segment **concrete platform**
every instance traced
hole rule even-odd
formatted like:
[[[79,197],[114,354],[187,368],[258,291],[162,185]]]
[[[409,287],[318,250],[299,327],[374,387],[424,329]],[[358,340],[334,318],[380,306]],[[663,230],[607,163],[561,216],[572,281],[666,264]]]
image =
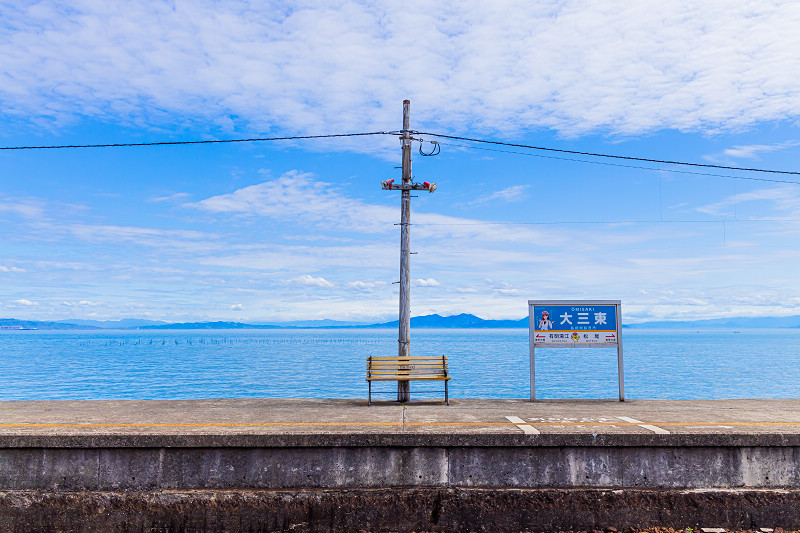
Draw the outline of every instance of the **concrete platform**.
[[[440,401],[380,402],[368,407],[365,400],[237,399],[231,400],[39,402],[0,402],[0,531],[74,529],[69,517],[77,510],[96,521],[96,530],[121,531],[132,530],[189,531],[189,524],[218,524],[221,529],[236,530],[236,515],[246,510],[251,530],[340,531],[358,530],[535,531],[664,526],[800,528],[800,400],[729,400],[695,401],[629,400],[452,400],[449,407]]]
[[[697,435],[729,437],[766,435],[783,437],[800,434],[800,400],[753,399],[749,400],[627,400],[546,400],[488,399],[452,400],[450,407],[437,400],[412,401],[404,405],[394,401],[379,401],[370,406],[362,399],[214,399],[209,400],[43,401],[0,402],[0,437],[7,443],[9,436],[45,436],[50,437],[112,435],[354,435],[411,434],[434,435],[518,435],[531,434],[554,435]]]

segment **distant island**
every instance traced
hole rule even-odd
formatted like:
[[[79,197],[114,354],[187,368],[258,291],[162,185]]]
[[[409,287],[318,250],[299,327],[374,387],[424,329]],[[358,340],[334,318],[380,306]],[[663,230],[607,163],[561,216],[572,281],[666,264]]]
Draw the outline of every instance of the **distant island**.
[[[366,324],[328,320],[299,321],[274,324],[255,324],[225,321],[172,323],[149,320],[126,319],[115,321],[76,320],[52,321],[35,321],[10,319],[0,319],[2,330],[36,329],[41,330],[76,330],[135,329],[146,330],[155,329],[206,330],[229,329],[297,329],[320,328],[398,328],[398,321]],[[736,329],[759,328],[800,328],[800,315],[784,317],[766,317],[752,318],[746,317],[685,321],[653,321],[622,325],[627,329]],[[528,317],[515,320],[486,320],[471,314],[462,313],[457,315],[443,316],[435,314],[411,317],[411,328],[449,328],[453,329],[528,328]]]

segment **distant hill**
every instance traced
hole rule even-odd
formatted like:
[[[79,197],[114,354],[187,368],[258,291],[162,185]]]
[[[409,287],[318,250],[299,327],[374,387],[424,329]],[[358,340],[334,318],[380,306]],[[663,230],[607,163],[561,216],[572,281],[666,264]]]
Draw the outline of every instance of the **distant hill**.
[[[243,323],[218,321],[216,322],[200,322],[163,324],[159,325],[142,326],[137,329],[147,329],[281,329],[281,326],[271,325],[258,325]]]
[[[518,320],[490,320],[482,319],[474,315],[462,313],[457,315],[447,316],[443,316],[435,314],[420,316],[411,318],[410,323],[412,328],[528,328],[528,317]],[[360,327],[377,328],[396,328],[400,325],[398,320],[389,322]]]
[[[332,328],[398,328],[398,321],[374,324],[348,324],[343,322],[322,320],[320,321],[298,321],[279,325],[271,324],[251,324],[235,322],[202,322],[163,324],[139,327],[139,329],[267,329]],[[411,318],[411,328],[512,328],[527,327],[529,319],[513,320],[485,320],[470,314],[462,314],[445,317],[435,314]]]
[[[324,320],[297,321],[277,324],[253,324],[227,321],[172,323],[134,319],[125,319],[116,321],[71,320],[51,322],[10,319],[0,319],[0,325],[19,326],[30,329],[53,330],[143,329],[211,330],[216,329],[289,329],[312,328],[398,328],[398,321],[370,324],[357,324],[340,321]],[[760,328],[800,328],[800,315],[785,317],[733,318],[686,321],[655,321],[623,325],[627,329],[737,329]],[[411,327],[420,329],[427,328],[528,328],[528,317],[515,320],[486,320],[471,314],[462,313],[457,315],[443,316],[435,314],[411,317]]]
[[[629,324],[624,327],[634,329],[641,328],[664,329],[736,329],[759,328],[800,328],[800,314],[795,316],[779,317],[764,317],[752,318],[742,317],[719,319],[698,320],[690,321],[656,321],[633,324]]]
[[[301,320],[282,322],[277,322],[269,323],[268,325],[272,325],[289,328],[333,328],[357,326],[363,326],[367,324],[362,321],[347,321],[324,319],[318,320]],[[256,325],[267,325],[266,323],[260,323]]]
[[[66,323],[84,326],[90,326],[105,329],[131,329],[143,326],[160,325],[164,325],[168,322],[140,319],[134,319],[129,318],[115,321],[83,320],[78,319],[74,320],[61,320],[56,322],[61,323]]]
[[[102,329],[97,327],[77,324],[73,323],[38,321],[31,321],[12,319],[0,319],[0,326],[19,326],[26,329],[53,330],[93,330]]]
[[[166,324],[140,327],[139,329],[270,329],[283,328],[287,329],[308,328],[398,328],[398,321],[374,324],[350,325],[339,325],[334,321],[311,321],[305,322],[299,321],[289,325],[261,325],[233,322],[205,322]],[[516,320],[485,320],[470,314],[462,314],[444,317],[437,314],[433,314],[411,318],[411,328],[510,328],[527,327],[528,319]]]

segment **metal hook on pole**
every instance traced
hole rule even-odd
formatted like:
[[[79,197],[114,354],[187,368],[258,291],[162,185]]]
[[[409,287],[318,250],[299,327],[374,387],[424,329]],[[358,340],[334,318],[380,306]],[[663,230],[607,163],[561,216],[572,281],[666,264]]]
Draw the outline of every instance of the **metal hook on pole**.
[[[439,154],[441,150],[440,145],[437,141],[429,141],[433,146],[430,152],[423,152],[422,146],[425,141],[420,138],[419,154],[423,156],[434,156]]]

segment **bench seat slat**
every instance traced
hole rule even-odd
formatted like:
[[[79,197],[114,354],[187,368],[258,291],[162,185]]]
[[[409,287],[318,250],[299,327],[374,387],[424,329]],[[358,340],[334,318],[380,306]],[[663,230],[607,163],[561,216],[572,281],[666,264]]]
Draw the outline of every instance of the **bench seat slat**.
[[[427,379],[450,379],[450,377],[444,374],[425,374],[413,375],[397,373],[386,373],[382,374],[374,374],[366,379],[368,380],[389,379],[387,380],[409,381]]]
[[[368,361],[368,366],[380,366],[382,365],[387,366],[410,365],[426,365],[441,366],[445,366],[447,362],[443,362],[441,359],[437,360],[424,360],[420,361],[410,360],[412,361],[407,360],[397,361],[399,360],[389,361],[374,361],[370,363]]]
[[[381,376],[379,377],[374,377],[369,379],[369,381],[402,381],[407,380],[405,376]],[[452,379],[448,376],[426,376],[422,377],[417,377],[408,381],[415,381],[434,380],[443,381]]]
[[[386,370],[406,370],[429,371],[446,370],[447,368],[440,365],[436,366],[410,365],[382,365],[378,366],[367,367],[367,370],[377,371]]]
[[[374,361],[391,360],[389,361],[398,360],[437,360],[441,361],[442,357],[447,358],[447,356],[416,356],[402,357],[398,356],[386,357],[376,357],[374,356],[370,358]]]

